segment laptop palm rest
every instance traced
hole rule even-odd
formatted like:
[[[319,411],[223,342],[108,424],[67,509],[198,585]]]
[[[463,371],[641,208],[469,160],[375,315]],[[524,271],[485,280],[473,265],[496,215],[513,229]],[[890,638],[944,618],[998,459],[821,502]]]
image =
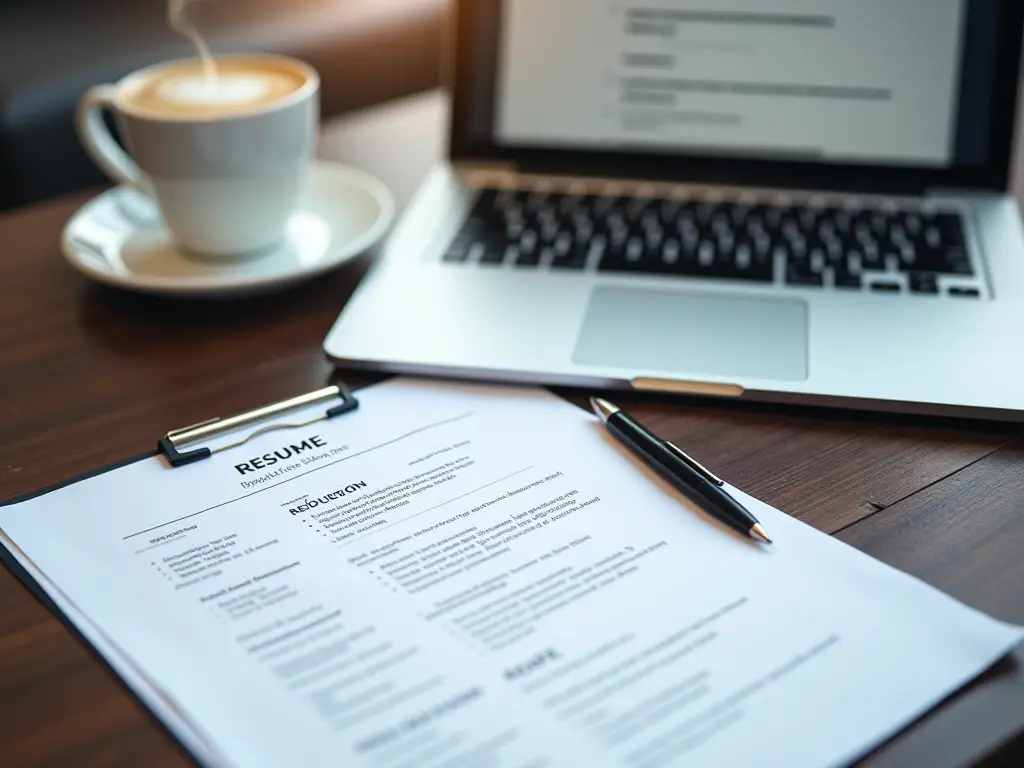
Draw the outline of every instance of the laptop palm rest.
[[[690,376],[739,377],[796,381],[808,378],[808,306],[803,300],[748,297],[608,286],[599,286],[592,291],[573,354],[573,363],[638,371],[657,371]]]

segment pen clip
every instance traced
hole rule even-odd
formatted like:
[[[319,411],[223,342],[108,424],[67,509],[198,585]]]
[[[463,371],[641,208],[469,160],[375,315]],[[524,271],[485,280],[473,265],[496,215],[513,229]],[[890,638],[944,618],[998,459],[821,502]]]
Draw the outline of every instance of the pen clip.
[[[187,427],[171,430],[158,442],[158,452],[164,454],[172,467],[177,467],[210,457],[212,454],[240,446],[257,436],[272,430],[297,428],[346,413],[358,407],[358,402],[345,385],[338,384],[242,413],[223,418],[217,417]],[[340,398],[340,403],[329,408],[323,413],[301,421],[282,421],[266,423],[270,419],[308,406]],[[213,448],[206,446],[184,451],[185,446],[235,431],[255,424],[261,424],[257,429],[234,442]]]
[[[677,446],[671,442],[665,441],[667,446],[681,459],[695,470],[704,475],[706,479],[718,486],[724,486],[724,481],[694,459],[688,455]]]

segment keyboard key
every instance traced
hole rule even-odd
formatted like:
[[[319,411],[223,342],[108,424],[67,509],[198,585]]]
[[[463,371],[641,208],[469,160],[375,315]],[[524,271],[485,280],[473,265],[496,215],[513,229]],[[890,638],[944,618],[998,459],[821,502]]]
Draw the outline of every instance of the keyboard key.
[[[514,263],[516,267],[534,267],[540,264],[542,249],[534,247],[528,250],[520,246],[520,252],[518,257]]]
[[[603,271],[628,272],[635,272],[640,271],[637,261],[626,258],[627,240],[616,236],[610,238],[599,264],[599,269]]]
[[[937,295],[939,292],[936,275],[928,272],[912,272],[908,274],[909,287],[911,292],[917,294],[924,294]]]
[[[885,260],[877,244],[873,239],[866,242],[862,243],[862,265],[863,269],[868,270],[877,271],[885,269]]]
[[[825,254],[821,249],[816,249],[811,251],[809,259],[809,267],[812,273],[819,274],[823,274],[825,267]]]
[[[753,256],[753,249],[749,243],[741,243],[736,249],[734,258],[736,267],[740,271],[750,269]]]
[[[809,260],[791,260],[787,266],[786,279],[786,283],[790,285],[813,287],[819,287],[823,286],[823,273],[814,271]]]
[[[518,259],[520,251],[517,245],[510,244],[500,251],[496,249],[492,250],[488,249],[478,262],[482,265],[494,266],[506,263],[515,264]]]
[[[916,237],[920,235],[923,226],[921,216],[916,213],[910,213],[905,218],[905,222],[908,232],[911,237]]]
[[[526,198],[524,208],[527,213],[536,214],[549,200],[549,195],[544,192],[531,192]]]
[[[969,275],[973,274],[973,268],[966,250],[961,246],[952,246],[935,249],[916,249],[915,257],[912,267],[913,271],[925,271],[943,274],[954,274]],[[904,265],[904,270],[908,267]]]
[[[788,285],[803,287],[822,287],[824,284],[822,275],[803,272],[790,266],[787,272],[786,281]]]
[[[929,220],[939,231],[942,243],[947,246],[954,245],[964,246],[965,242],[962,219],[960,215],[954,212],[939,212],[931,216]]]
[[[545,243],[552,244],[561,232],[561,227],[558,221],[555,221],[546,221],[542,223],[540,230],[540,240]]]
[[[833,284],[836,288],[849,290],[854,289],[860,290],[862,287],[862,278],[860,274],[851,273],[844,267],[840,268],[836,268],[833,274]]]
[[[977,288],[965,287],[958,287],[954,286],[949,288],[947,292],[949,296],[953,297],[970,298],[980,298],[980,292]]]
[[[871,292],[886,293],[900,293],[902,290],[900,283],[893,281],[873,281],[870,286]]]
[[[968,256],[965,250],[962,246],[955,246],[948,249],[945,253],[945,261],[948,266],[950,271],[955,274],[973,274],[973,270]]]
[[[551,269],[582,269],[586,263],[587,251],[580,248],[575,248],[564,256],[555,256],[551,263]]]
[[[679,262],[681,249],[679,241],[672,237],[664,242],[662,247],[661,258],[663,264],[670,267]]]
[[[469,256],[469,252],[474,243],[472,239],[465,237],[458,237],[450,244],[448,249],[442,257],[444,262],[451,263],[462,263],[467,261]]]
[[[900,245],[899,262],[899,268],[904,270],[913,269],[917,260],[916,249],[911,243],[905,243]]]
[[[632,237],[626,244],[624,253],[626,261],[632,264],[638,265],[643,258],[644,254],[644,245],[642,241],[639,237]]]
[[[708,269],[714,264],[716,253],[715,244],[709,240],[705,240],[698,245],[697,254],[698,264],[704,269]]]

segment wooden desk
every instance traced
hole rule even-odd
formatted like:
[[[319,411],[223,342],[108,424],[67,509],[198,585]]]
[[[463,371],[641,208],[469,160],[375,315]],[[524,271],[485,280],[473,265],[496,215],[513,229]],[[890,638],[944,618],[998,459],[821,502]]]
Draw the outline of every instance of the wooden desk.
[[[222,304],[170,301],[123,294],[91,284],[66,267],[58,251],[59,229],[84,198],[80,196],[15,212],[0,218],[0,498],[7,499],[148,449],[166,429],[322,386],[332,373],[321,352],[322,339],[365,267],[361,264],[277,296]],[[1024,623],[1024,438],[1019,430],[1005,425],[912,419],[841,412],[634,397],[628,405],[665,435],[676,438],[728,479],[770,503],[1002,619]],[[0,762],[6,766],[125,765],[172,766],[188,764],[187,757],[109,672],[4,569],[0,571]],[[1005,662],[983,680],[868,759],[871,765],[1024,764],[1024,658]],[[427,95],[336,126],[325,134],[323,153],[364,166],[390,183],[404,203],[442,147],[443,101]]]

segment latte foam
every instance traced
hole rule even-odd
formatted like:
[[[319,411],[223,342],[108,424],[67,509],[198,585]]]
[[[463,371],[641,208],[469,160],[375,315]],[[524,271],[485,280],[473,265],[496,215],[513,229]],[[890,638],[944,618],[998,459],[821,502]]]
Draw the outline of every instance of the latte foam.
[[[135,110],[170,117],[212,116],[240,114],[258,107],[270,105],[298,91],[308,81],[304,74],[274,60],[253,58],[217,61],[217,77],[210,78],[200,61],[171,64],[155,70],[123,95],[127,105]]]

